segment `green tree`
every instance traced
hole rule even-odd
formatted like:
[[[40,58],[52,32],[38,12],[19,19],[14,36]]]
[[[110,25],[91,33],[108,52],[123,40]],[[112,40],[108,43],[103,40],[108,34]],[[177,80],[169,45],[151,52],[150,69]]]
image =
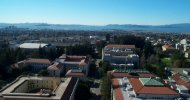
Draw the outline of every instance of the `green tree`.
[[[144,48],[143,52],[144,52],[146,60],[151,54],[154,54],[154,50],[152,45],[151,42],[146,42]]]
[[[90,100],[91,96],[90,87],[88,85],[88,81],[84,82],[85,81],[79,81],[79,83],[76,90],[75,95],[75,100]]]
[[[109,76],[104,76],[103,78],[102,76],[101,83],[101,100],[110,100],[111,98],[111,77]]]
[[[43,69],[38,73],[43,76],[48,76],[49,74],[47,69]]]

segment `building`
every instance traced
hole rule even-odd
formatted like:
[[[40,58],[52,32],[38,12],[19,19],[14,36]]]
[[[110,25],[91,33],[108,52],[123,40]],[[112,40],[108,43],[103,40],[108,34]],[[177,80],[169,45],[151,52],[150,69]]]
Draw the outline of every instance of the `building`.
[[[22,43],[24,44],[20,44],[19,47],[19,48],[27,50],[38,50],[40,48],[48,48],[46,49],[50,48],[52,48],[56,47],[50,44],[40,43]]]
[[[185,45],[187,44],[187,40],[186,39],[182,39],[180,42],[180,44]]]
[[[60,63],[56,62],[55,63],[47,68],[48,72],[50,76],[61,76],[62,73],[63,75],[63,67]]]
[[[145,70],[141,69],[131,69],[129,70],[115,70],[109,71],[108,70],[107,75],[110,75],[114,77],[115,78],[121,78],[125,77],[130,78],[148,78],[153,77],[154,78],[157,76]]]
[[[50,67],[51,63],[49,59],[44,59],[32,58],[28,58],[30,59],[26,60],[26,62],[31,68],[33,72],[37,72],[43,69],[43,68],[46,69],[49,65]]]
[[[26,49],[39,49],[40,47],[43,48],[48,46],[48,44],[42,43],[22,43],[24,44],[20,44],[19,47],[19,48]]]
[[[180,94],[189,94],[190,92],[190,79],[189,78],[178,73],[176,74],[175,74],[168,78],[169,80],[168,84],[173,88],[177,90]],[[172,79],[174,82],[174,84],[171,84]]]
[[[136,100],[153,99],[159,99],[172,100],[180,97],[180,94],[166,86],[159,77],[145,70],[141,69],[129,69],[127,70],[118,70],[108,71],[107,74],[112,76],[112,99],[115,100]]]
[[[105,46],[103,50],[102,51],[102,59],[103,61],[107,61],[111,63],[113,65],[119,66],[121,64],[125,64],[134,65],[132,66],[137,67],[139,64],[139,56],[135,54],[134,53],[135,45],[114,45],[110,44],[110,45]]]
[[[176,49],[174,47],[168,44],[166,44],[162,46],[162,51],[174,51]]]
[[[26,59],[22,61],[16,63],[10,66],[13,68],[17,68],[22,69],[24,67],[31,67],[29,69],[33,72],[38,72],[43,69],[46,69],[49,65],[50,67],[51,63],[49,59],[45,59],[35,58],[30,58]]]
[[[125,100],[132,99],[136,100],[153,99],[159,99],[172,100],[180,97],[180,94],[171,89],[167,87],[161,82],[159,78],[129,78],[123,77],[125,78],[113,78],[112,80],[113,96],[113,100]]]
[[[185,52],[185,58],[190,58],[190,51],[189,50]]]
[[[76,88],[78,83],[78,79],[74,78],[68,78],[42,77],[33,77],[30,76],[26,77],[22,77],[18,78],[14,81],[5,87],[0,90],[0,100],[74,100],[74,96]]]
[[[90,60],[90,58],[85,56],[73,56],[63,55],[61,56],[57,59],[56,58],[55,62],[60,64],[61,67],[62,65],[61,69],[54,68],[52,68],[57,66],[50,66],[48,67],[48,71],[50,72],[50,75],[55,75],[51,73],[52,72],[54,71],[51,70],[57,69],[55,70],[59,72],[54,72],[56,73],[62,72],[59,74],[65,75],[69,70],[74,69],[78,69],[82,70],[85,74],[86,75],[88,75]]]
[[[78,78],[82,80],[86,80],[87,77],[86,76],[84,72],[81,71],[83,70],[77,69],[79,70],[75,69],[72,69],[68,71],[65,76],[67,77],[71,77]]]
[[[188,68],[171,68],[166,70],[171,73],[170,77],[169,75],[167,80],[165,80],[165,84],[169,85],[171,88],[177,91],[181,94],[181,96],[185,97],[189,99],[190,97],[189,95],[190,91],[190,69]]]

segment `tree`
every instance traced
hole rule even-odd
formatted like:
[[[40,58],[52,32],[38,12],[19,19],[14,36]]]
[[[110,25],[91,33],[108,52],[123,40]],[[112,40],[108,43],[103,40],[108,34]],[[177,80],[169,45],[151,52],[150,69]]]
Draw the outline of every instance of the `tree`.
[[[160,59],[158,55],[154,55],[152,54],[148,59],[148,63],[155,64],[159,64],[160,63]]]
[[[145,67],[146,61],[144,54],[143,54],[140,59],[140,65],[143,67]]]
[[[38,73],[43,76],[48,76],[49,74],[47,69],[43,69]]]
[[[145,43],[145,39],[142,37],[131,35],[123,35],[121,36],[114,36],[114,42],[117,44],[123,44],[130,45],[134,45],[138,48],[142,48],[141,49],[144,47]]]
[[[2,80],[0,80],[0,88],[4,85],[5,85],[6,82]]]
[[[183,61],[182,66],[184,68],[190,68],[190,61],[186,59],[186,60]]]
[[[144,48],[143,52],[144,52],[146,60],[151,54],[154,54],[153,46],[152,46],[151,42],[146,42]]]
[[[76,90],[75,95],[75,100],[90,100],[91,96],[90,87],[88,85],[88,81],[84,82],[85,81],[79,81],[79,83]]]
[[[44,50],[45,52],[44,48],[41,47],[41,44],[38,51],[39,51],[39,56],[40,58],[44,58]]]
[[[96,65],[93,61],[91,64],[90,62],[89,69],[89,74],[88,75],[92,77],[94,74],[96,70]]]
[[[174,68],[182,67],[182,60],[176,59],[178,60],[174,60],[173,65]]]
[[[101,100],[110,100],[111,98],[111,77],[109,76],[104,76],[101,80]]]

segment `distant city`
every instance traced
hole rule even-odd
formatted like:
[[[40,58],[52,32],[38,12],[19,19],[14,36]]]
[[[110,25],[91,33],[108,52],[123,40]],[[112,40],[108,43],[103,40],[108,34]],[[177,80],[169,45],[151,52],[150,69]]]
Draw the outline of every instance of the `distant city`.
[[[137,31],[154,32],[165,32],[182,33],[190,33],[190,23],[181,23],[177,24],[159,25],[144,25],[126,24],[117,24],[99,25],[89,25],[71,24],[57,24],[39,23],[20,23],[14,24],[4,23],[0,23],[0,28],[4,28],[11,27],[18,28],[35,29],[45,29],[62,30],[92,30],[97,31],[112,30],[116,30],[133,31]]]

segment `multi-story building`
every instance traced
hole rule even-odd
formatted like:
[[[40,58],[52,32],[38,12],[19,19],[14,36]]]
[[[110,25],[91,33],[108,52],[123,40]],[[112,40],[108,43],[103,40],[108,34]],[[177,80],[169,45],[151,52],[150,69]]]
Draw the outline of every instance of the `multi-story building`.
[[[127,70],[115,70],[109,71],[108,70],[107,75],[110,75],[114,77],[115,78],[121,78],[125,77],[130,78],[148,78],[152,77],[153,78],[157,77],[157,76],[151,73],[146,70],[142,69],[129,69]]]
[[[77,69],[72,69],[68,71],[65,76],[68,77],[73,77],[78,78],[82,80],[86,80],[87,78],[84,72],[81,71],[83,70]]]
[[[180,94],[166,86],[162,83],[160,78],[147,72],[135,72],[137,73],[132,72],[128,73],[124,72],[117,72],[112,74],[114,78],[112,80],[112,99],[115,100],[128,100],[129,98],[132,99],[136,100],[153,99],[157,99],[172,100],[178,98],[180,98]]]
[[[30,76],[26,77],[22,77],[18,78],[14,81],[5,87],[0,90],[0,100],[74,100],[74,96],[76,88],[78,83],[78,79],[74,78],[67,78],[49,77],[33,77]]]
[[[49,44],[41,43],[22,43],[24,44],[20,44],[19,47],[19,48],[27,50],[38,50],[40,48],[53,48],[55,47]]]
[[[24,67],[31,67],[28,69],[31,69],[31,71],[36,72],[38,72],[44,68],[46,68],[51,65],[51,63],[49,59],[45,59],[33,58],[30,58],[26,59],[22,61],[16,63],[11,66],[13,68],[17,68],[22,69]]]
[[[49,59],[39,59],[35,58],[31,58],[26,61],[26,62],[31,68],[33,72],[37,72],[44,68],[46,68],[51,65],[51,63]]]
[[[56,75],[51,72],[55,72],[52,70],[57,69],[54,71],[59,71],[54,73],[57,73],[62,72],[59,74],[61,74],[65,75],[69,70],[74,69],[78,69],[82,70],[85,74],[86,75],[88,75],[90,60],[91,59],[85,56],[73,56],[63,55],[54,61],[56,62],[54,63],[59,63],[61,67],[60,68],[62,69],[52,68],[57,66],[49,66],[48,69],[49,73],[50,71],[50,75],[56,76],[60,76],[58,75]]]
[[[127,66],[124,68],[128,67],[132,67],[136,66],[135,67],[139,66],[139,57],[138,55],[134,53],[135,45],[110,45],[112,44],[105,46],[103,50],[102,51],[102,59],[103,61],[107,61],[109,62],[113,65],[118,66],[118,68],[122,68],[121,67],[123,68],[123,65]]]
[[[48,72],[50,76],[61,76],[62,73],[63,75],[63,70],[64,72],[63,67],[60,63],[56,62],[55,63],[47,68]]]

